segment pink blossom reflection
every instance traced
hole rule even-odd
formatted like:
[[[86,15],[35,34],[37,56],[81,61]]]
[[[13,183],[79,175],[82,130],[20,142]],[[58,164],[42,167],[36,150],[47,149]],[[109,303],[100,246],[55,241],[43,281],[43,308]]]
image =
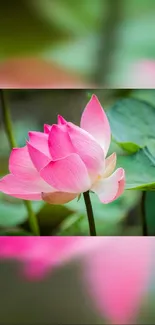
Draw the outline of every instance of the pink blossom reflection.
[[[82,266],[82,272],[81,279],[84,284],[86,292],[90,295],[95,306],[106,321],[113,324],[126,324],[135,320],[138,314],[142,302],[148,289],[150,274],[154,251],[155,238],[151,237],[61,237],[0,237],[0,257],[4,259],[15,259],[24,262],[24,271],[25,275],[32,279],[37,280],[55,267],[59,267],[63,264],[77,258],[81,260]]]

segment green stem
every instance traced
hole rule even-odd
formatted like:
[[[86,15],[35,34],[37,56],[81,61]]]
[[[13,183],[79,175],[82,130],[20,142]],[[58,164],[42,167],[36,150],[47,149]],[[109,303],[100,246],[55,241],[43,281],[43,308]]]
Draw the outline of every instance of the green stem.
[[[93,211],[90,198],[89,191],[88,191],[84,193],[83,194],[86,207],[87,214],[88,218],[89,225],[90,235],[92,236],[96,236],[95,222],[94,220]]]
[[[11,149],[14,147],[17,147],[15,139],[13,134],[13,130],[12,126],[10,112],[7,103],[6,95],[5,91],[1,89],[0,91],[2,107],[2,115],[6,132],[8,139],[9,144]],[[23,201],[28,213],[28,219],[30,228],[33,233],[33,235],[38,236],[40,235],[39,227],[35,213],[33,211],[31,202],[23,200]]]
[[[102,1],[102,6],[101,10],[104,12],[106,7],[106,11],[105,18],[103,14],[102,13],[103,18],[101,22],[100,30],[99,35],[99,46],[97,54],[96,63],[96,67],[94,73],[93,79],[92,81],[96,83],[98,86],[102,86],[107,84],[109,75],[113,69],[114,61],[114,52],[117,45],[118,47],[118,28],[120,24],[122,21],[123,16],[124,0],[105,0],[107,1]]]
[[[143,236],[148,236],[147,226],[146,213],[145,209],[146,195],[146,191],[143,191],[142,194],[141,203],[141,207],[142,223],[142,228]]]
[[[37,220],[36,216],[32,208],[32,205],[30,201],[24,201],[25,206],[27,210],[29,218],[28,221],[29,219],[29,224],[31,231],[32,229],[33,235],[39,236],[40,234],[39,226]]]
[[[1,89],[0,92],[1,90],[1,95],[2,111],[2,115],[7,136],[8,137],[8,141],[10,146],[10,149],[13,149],[11,148],[16,147],[16,142],[13,135],[12,128],[11,118],[7,103],[5,91]]]

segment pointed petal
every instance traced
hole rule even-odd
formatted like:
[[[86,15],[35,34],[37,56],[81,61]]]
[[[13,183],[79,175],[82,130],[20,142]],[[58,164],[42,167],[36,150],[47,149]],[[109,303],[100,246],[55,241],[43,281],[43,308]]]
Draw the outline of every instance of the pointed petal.
[[[106,178],[110,176],[113,172],[116,166],[116,162],[117,158],[116,153],[111,154],[108,158],[106,158],[105,162],[105,166],[104,175],[103,173],[104,178]]]
[[[31,144],[33,146],[41,152],[45,154],[46,156],[50,157],[50,155],[48,145],[48,134],[47,134],[40,132],[29,132],[29,141]]]
[[[63,125],[67,124],[67,121],[60,115],[58,115],[58,124]]]
[[[60,191],[72,193],[79,193],[87,191],[90,187],[90,181],[87,170],[84,163],[82,161],[80,157],[76,154],[71,154],[71,155],[64,158],[56,161],[52,161],[45,167],[41,170],[40,174],[43,179],[49,184],[53,187]]]
[[[11,153],[9,160],[9,170],[11,174],[13,174],[18,177],[22,177],[22,179],[32,179],[38,177],[38,173],[32,162],[28,152],[27,146],[26,146],[22,148],[14,148]]]
[[[27,141],[27,146],[30,157],[34,165],[38,171],[39,171],[49,163],[51,159],[47,156],[41,152],[33,146],[32,146],[30,142]]]
[[[77,154],[79,155],[85,164],[87,168],[89,174],[92,180],[96,178],[98,174],[104,170],[104,152],[102,148],[101,147],[91,135],[87,132],[71,123],[68,123],[67,127],[69,136]]]
[[[103,178],[97,182],[93,185],[92,190],[93,191],[99,196],[100,201],[106,204],[111,202],[115,200],[123,193],[125,186],[125,173],[124,169],[120,168],[118,168],[111,176],[107,178]]]
[[[44,124],[44,132],[45,134],[49,134],[52,126],[47,124]]]
[[[50,204],[64,204],[69,202],[76,198],[79,195],[75,193],[56,192],[52,193],[42,193],[42,199],[46,202]]]
[[[47,184],[39,177],[37,179],[33,180],[28,180],[20,179],[15,176],[11,174],[7,175],[1,179],[0,180],[0,192],[19,198],[26,199],[37,199],[41,200],[41,192],[52,192],[53,189]]]
[[[93,136],[103,148],[104,149],[105,157],[107,153],[110,145],[111,138],[111,134],[109,122],[105,113],[98,99],[95,95],[93,95],[87,105],[82,115],[81,120],[81,127]]]
[[[54,124],[49,135],[48,143],[50,152],[51,155],[54,160],[62,158],[74,152],[74,148],[73,147],[69,136],[67,132],[66,127],[64,127],[60,125],[56,125]]]

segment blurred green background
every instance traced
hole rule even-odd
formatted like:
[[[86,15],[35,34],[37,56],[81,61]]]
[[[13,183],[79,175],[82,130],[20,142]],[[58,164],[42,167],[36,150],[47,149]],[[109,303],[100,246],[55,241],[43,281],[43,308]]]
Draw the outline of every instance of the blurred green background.
[[[60,268],[54,270],[48,274],[39,281],[30,281],[23,276],[21,263],[13,261],[4,261],[0,260],[0,323],[7,325],[11,325],[22,324],[26,325],[51,324],[61,324],[65,325],[72,324],[90,324],[92,325],[113,324],[105,318],[107,317],[100,314],[96,304],[87,287],[87,281],[83,281],[83,272],[82,263],[79,261],[70,263]],[[155,312],[154,308],[155,296],[154,265],[152,256],[152,265],[146,287],[141,297],[140,304],[136,313],[133,318],[133,324],[154,324],[155,318]],[[113,285],[115,285],[115,281],[120,281],[116,278]],[[120,263],[120,274],[122,271]],[[118,293],[118,300],[119,298],[119,291]]]
[[[155,86],[155,32],[155,22],[154,18],[155,4],[155,0],[81,0],[77,1],[69,0],[7,0],[1,1],[0,20],[0,84],[6,86],[25,87],[34,87],[38,85],[53,87],[69,85],[75,87],[81,85],[89,86],[122,87],[143,87]],[[36,61],[36,65],[31,62],[32,57]]]
[[[51,124],[56,122],[57,115],[61,114],[67,119],[79,125],[81,114],[88,100],[89,95],[95,93],[98,97],[107,113],[109,108],[119,100],[125,98],[134,98],[144,100],[153,106],[155,99],[155,90],[118,90],[114,89],[108,90],[92,90],[88,89],[86,90],[7,90],[8,102],[10,107],[15,135],[19,146],[24,146],[27,138],[27,132],[30,130],[43,130],[43,123]],[[118,235],[133,236],[142,234],[141,215],[141,210],[140,206],[142,193],[136,190],[132,191],[126,190],[124,194],[117,200],[107,205],[100,203],[97,196],[91,193],[91,198],[94,211],[97,230],[97,235]],[[55,206],[49,205],[43,202],[33,202],[33,208],[37,215],[41,229],[41,235],[88,235],[89,231],[83,197],[79,201],[75,200],[67,204],[59,206]],[[17,234],[22,235],[21,228],[28,230],[27,220],[27,213],[21,200],[15,199],[0,193],[0,226],[1,234]],[[2,120],[1,109],[0,110],[0,177],[8,173],[8,160],[10,151]],[[146,212],[148,227],[148,235],[155,235],[155,210],[154,203],[155,195],[153,191],[146,192]],[[111,146],[109,152],[117,152],[118,156],[122,155],[122,148],[112,140]],[[144,175],[138,169],[138,176],[143,180]],[[139,119],[141,119],[141,111],[139,111]],[[14,231],[16,226],[18,230]]]
[[[87,292],[82,280],[82,274],[79,263],[70,263],[70,264],[55,270],[39,281],[30,281],[25,279],[22,273],[22,268],[20,264],[15,262],[4,262],[0,261],[0,323],[7,325],[8,324],[22,324],[26,325],[31,324],[35,325],[40,324],[103,324],[103,320],[94,306],[94,302]]]

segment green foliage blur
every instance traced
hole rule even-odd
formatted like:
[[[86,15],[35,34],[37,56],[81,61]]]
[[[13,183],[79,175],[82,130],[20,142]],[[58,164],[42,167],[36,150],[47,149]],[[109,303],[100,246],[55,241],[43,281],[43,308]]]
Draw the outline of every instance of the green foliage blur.
[[[155,119],[155,110],[154,106],[155,96],[155,90],[118,90],[114,89],[107,90],[8,90],[7,93],[13,123],[14,133],[19,147],[24,146],[27,138],[27,133],[31,130],[42,131],[44,123],[51,124],[55,123],[59,113],[67,119],[79,125],[81,114],[91,94],[95,93],[106,111],[109,119],[112,131],[112,142],[109,150],[109,154],[115,151],[118,156],[118,166],[124,167],[126,172],[126,190],[120,198],[113,202],[107,205],[100,203],[97,196],[91,192],[91,198],[95,217],[95,221],[98,235],[131,236],[138,236],[142,235],[142,222],[141,203],[142,191],[146,189],[146,211],[148,231],[148,235],[155,235],[155,219],[154,196],[155,180],[154,145],[155,135],[154,131]],[[69,203],[64,205],[50,205],[43,202],[32,202],[33,208],[37,216],[41,230],[41,235],[59,235],[63,236],[70,235],[89,235],[88,223],[84,203],[82,195],[79,201],[76,199]],[[17,235],[21,235],[25,230],[25,235],[29,235],[29,227],[27,221],[27,212],[22,201],[0,193],[0,234]],[[8,160],[10,152],[9,146],[3,124],[0,105],[0,177],[8,173]]]
[[[104,85],[110,87],[124,87],[126,84],[130,68],[133,64],[142,60],[155,60],[155,35],[153,31],[155,27],[154,13],[155,7],[155,0],[149,0],[81,0],[77,1],[69,0],[9,0],[5,1],[1,1],[0,18],[0,65],[13,58],[16,59],[31,57],[43,59],[50,63],[58,65],[63,69],[67,69],[68,73],[73,72],[90,83],[98,85]],[[132,87],[135,80],[129,79]],[[12,70],[13,79],[17,71]],[[7,73],[14,68],[9,66]]]

